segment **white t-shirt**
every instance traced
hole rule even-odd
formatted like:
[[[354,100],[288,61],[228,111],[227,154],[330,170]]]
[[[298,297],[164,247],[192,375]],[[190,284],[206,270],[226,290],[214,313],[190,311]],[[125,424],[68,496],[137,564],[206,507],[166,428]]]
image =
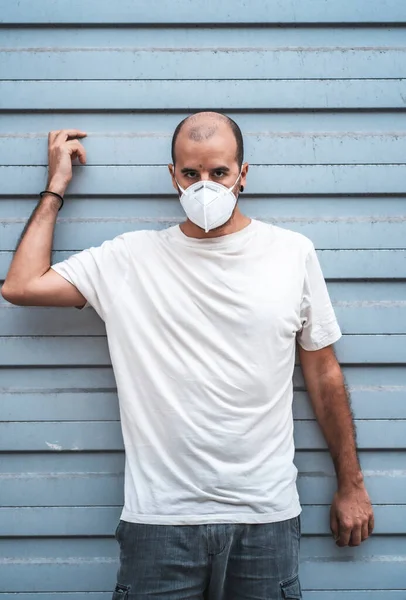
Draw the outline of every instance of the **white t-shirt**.
[[[132,522],[157,524],[254,523],[279,521],[297,516],[301,510],[296,487],[297,470],[293,463],[294,453],[292,407],[295,339],[307,350],[317,350],[338,340],[341,336],[313,243],[301,234],[252,219],[248,226],[238,232],[210,239],[187,238],[178,225],[159,231],[136,231],[127,233],[76,254],[51,267],[79,289],[105,322],[109,348],[117,385],[125,455],[125,501],[120,519]]]

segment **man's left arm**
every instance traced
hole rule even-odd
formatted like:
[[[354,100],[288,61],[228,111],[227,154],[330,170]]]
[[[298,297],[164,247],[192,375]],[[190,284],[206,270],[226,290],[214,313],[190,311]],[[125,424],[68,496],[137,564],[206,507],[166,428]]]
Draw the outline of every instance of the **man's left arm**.
[[[332,345],[316,350],[306,350],[298,344],[299,354],[302,370],[306,385],[315,414],[328,446],[336,470],[338,488],[333,500],[330,513],[330,527],[338,546],[357,546],[371,534],[374,526],[373,510],[365,485],[357,455],[355,429],[349,400],[342,372],[334,352]]]

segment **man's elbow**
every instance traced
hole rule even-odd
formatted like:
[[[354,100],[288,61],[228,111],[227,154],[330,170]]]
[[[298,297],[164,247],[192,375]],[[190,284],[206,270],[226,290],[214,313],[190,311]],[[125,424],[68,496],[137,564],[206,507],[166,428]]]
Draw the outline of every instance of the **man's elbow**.
[[[27,299],[23,289],[19,289],[13,288],[6,280],[2,286],[0,291],[3,298],[8,302],[12,304],[18,305],[22,305],[26,304]]]

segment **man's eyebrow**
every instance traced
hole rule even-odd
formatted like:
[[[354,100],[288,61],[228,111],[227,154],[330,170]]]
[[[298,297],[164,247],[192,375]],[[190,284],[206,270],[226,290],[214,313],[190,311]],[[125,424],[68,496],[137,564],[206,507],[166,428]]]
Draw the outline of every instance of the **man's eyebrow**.
[[[211,171],[214,171],[221,170],[229,172],[230,170],[230,168],[224,165],[220,166],[217,166],[212,168]],[[198,169],[190,167],[185,167],[181,169],[181,173],[186,173],[192,171],[198,171]]]

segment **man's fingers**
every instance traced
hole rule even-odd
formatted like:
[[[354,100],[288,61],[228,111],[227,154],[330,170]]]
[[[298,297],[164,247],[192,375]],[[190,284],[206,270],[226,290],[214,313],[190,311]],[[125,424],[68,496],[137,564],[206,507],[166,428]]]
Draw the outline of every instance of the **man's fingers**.
[[[346,519],[339,522],[339,536],[336,542],[338,546],[358,546],[370,536],[372,532],[374,523],[373,522],[373,515],[367,520],[365,520],[361,523],[359,522],[355,524],[351,523],[349,519]]]
[[[371,535],[374,527],[374,518],[372,506],[368,495],[364,486],[352,490],[348,489],[340,490],[335,494],[330,513],[330,525],[334,535],[334,516],[338,521],[338,529],[339,535],[336,541],[337,546],[341,547],[346,546],[358,546]]]
[[[352,530],[352,528],[351,524],[347,521],[341,521],[339,524],[339,537],[336,543],[339,547],[347,546],[349,543]]]
[[[72,140],[65,143],[71,150],[71,155],[75,154],[78,156],[81,163],[84,164],[86,163],[86,151],[82,144],[78,141],[76,140]]]
[[[339,537],[339,531],[338,522],[336,517],[332,512],[330,516],[330,527],[334,540],[337,541]]]
[[[361,525],[355,525],[352,530],[351,533],[349,543],[350,546],[359,546],[361,543],[362,534]]]
[[[58,141],[60,138],[63,142],[69,138],[80,137],[84,137],[88,134],[85,134],[87,133],[77,129],[64,129],[66,130],[62,130],[58,133],[57,137]]]
[[[87,133],[81,130],[75,129],[64,129],[62,130],[51,131],[49,134],[49,138],[53,141],[63,142],[70,138],[79,137],[83,137],[87,136]]]
[[[374,529],[375,524],[374,521],[374,516],[372,513],[370,517],[369,516],[368,527],[368,534],[371,535]]]
[[[369,536],[369,525],[368,521],[366,521],[362,524],[361,531],[361,540],[362,542],[366,540]]]

